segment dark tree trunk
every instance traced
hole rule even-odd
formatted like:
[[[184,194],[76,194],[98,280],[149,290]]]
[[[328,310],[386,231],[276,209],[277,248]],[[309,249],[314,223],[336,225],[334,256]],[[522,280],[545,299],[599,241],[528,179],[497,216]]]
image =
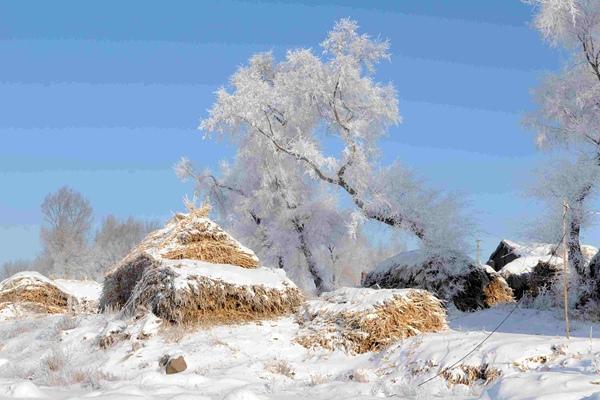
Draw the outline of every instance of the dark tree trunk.
[[[574,217],[570,224],[568,235],[568,246],[569,258],[570,264],[579,275],[581,277],[586,277],[585,265],[583,261],[583,256],[580,243],[580,224]]]
[[[569,254],[569,258],[570,264],[579,275],[579,276],[586,279],[585,265],[583,261],[583,256],[581,248],[580,239],[581,224],[583,219],[583,211],[584,203],[590,193],[592,188],[591,185],[586,185],[582,190],[577,198],[576,197],[575,203],[570,205],[570,220],[568,228],[567,239]]]
[[[309,272],[311,275],[316,288],[319,294],[327,291],[331,291],[332,289],[331,285],[321,276],[321,272],[317,266],[309,246],[307,242],[303,224],[297,220],[294,220],[293,223],[297,233],[300,244],[300,249],[306,260]]]

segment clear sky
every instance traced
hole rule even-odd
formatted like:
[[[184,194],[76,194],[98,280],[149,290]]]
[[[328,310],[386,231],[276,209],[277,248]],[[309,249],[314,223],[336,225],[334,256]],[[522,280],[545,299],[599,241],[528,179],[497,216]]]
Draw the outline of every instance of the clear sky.
[[[504,237],[517,237],[524,215],[536,212],[521,192],[540,156],[533,144],[533,136],[519,125],[524,112],[532,108],[529,91],[546,71],[558,69],[561,55],[546,45],[529,25],[531,8],[517,0],[490,0],[316,1],[53,1],[0,1],[0,253],[0,262],[16,258],[33,258],[39,247],[40,204],[47,193],[67,184],[90,198],[98,219],[111,213],[124,217],[130,215],[161,220],[182,207],[181,199],[192,187],[178,181],[171,167],[182,155],[191,158],[200,167],[217,167],[219,160],[232,156],[232,148],[224,142],[203,141],[197,126],[212,103],[213,93],[254,52],[272,50],[280,57],[287,48],[308,47],[316,49],[337,18],[350,17],[359,21],[362,31],[391,40],[393,60],[380,66],[377,79],[393,82],[398,90],[403,124],[392,130],[382,145],[386,162],[398,158],[413,167],[432,186],[464,193],[481,228],[485,255]],[[586,237],[593,244],[600,245],[600,235],[593,232]]]

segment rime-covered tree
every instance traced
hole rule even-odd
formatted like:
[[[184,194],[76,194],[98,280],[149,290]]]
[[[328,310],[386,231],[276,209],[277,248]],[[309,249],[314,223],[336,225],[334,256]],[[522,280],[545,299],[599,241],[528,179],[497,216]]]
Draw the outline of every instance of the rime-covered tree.
[[[207,133],[220,132],[228,135],[249,152],[256,148],[269,155],[262,164],[254,167],[265,170],[273,169],[272,160],[289,160],[295,166],[289,170],[296,178],[307,175],[315,181],[327,184],[330,190],[347,195],[364,220],[369,219],[411,232],[431,251],[444,253],[448,249],[462,249],[466,224],[459,214],[459,205],[453,198],[425,188],[410,172],[399,163],[381,168],[379,141],[388,134],[388,129],[401,121],[395,89],[391,84],[381,84],[374,79],[375,67],[380,61],[390,59],[389,44],[358,33],[358,26],[354,21],[343,19],[338,21],[322,43],[323,55],[319,56],[308,49],[289,50],[284,60],[277,62],[271,53],[256,54],[230,78],[230,87],[220,89],[209,115],[201,124],[200,128]],[[335,145],[324,145],[327,137],[338,139]],[[338,152],[328,150],[339,147]]]
[[[151,231],[157,228],[157,223],[140,221],[131,217],[122,221],[111,215],[106,217],[92,238],[92,229],[94,224],[92,207],[89,201],[80,193],[68,187],[64,186],[57,191],[47,195],[41,205],[41,209],[44,220],[41,232],[43,251],[30,265],[31,268],[56,277],[101,279],[108,268],[123,257]],[[9,264],[8,268],[13,270],[22,264]]]
[[[222,221],[234,235],[256,251],[264,264],[283,268],[303,288],[320,292],[333,290],[335,277],[331,265],[331,252],[342,240],[351,240],[347,226],[350,222],[350,212],[340,210],[334,197],[324,189],[323,185],[307,177],[300,171],[296,162],[271,151],[266,146],[250,147],[241,145],[233,164],[223,166],[217,179],[209,170],[198,174],[185,158],[176,167],[178,175],[183,179],[191,177],[196,180],[198,193],[207,196],[216,207]]]
[[[53,193],[48,194],[41,205],[41,209],[44,220],[41,230],[41,239],[43,247],[43,256],[48,272],[53,275],[62,275],[72,277],[81,277],[87,274],[86,270],[89,262],[89,251],[88,242],[93,220],[93,210],[88,200],[80,193],[66,186],[65,186]]]
[[[564,171],[554,169],[553,175],[556,179],[548,180],[546,200],[556,202],[551,207],[555,209],[565,200],[570,201],[568,243],[573,265],[580,275],[585,274],[580,245],[580,234],[582,225],[586,219],[586,208],[597,187],[600,164],[600,0],[529,0],[536,8],[535,26],[551,44],[565,49],[570,56],[567,65],[559,72],[548,76],[535,91],[534,96],[538,106],[537,110],[526,118],[526,123],[536,131],[538,147],[546,149],[557,149],[564,153],[574,167]],[[558,181],[563,182],[560,187],[554,184]],[[568,172],[570,176],[564,176]]]

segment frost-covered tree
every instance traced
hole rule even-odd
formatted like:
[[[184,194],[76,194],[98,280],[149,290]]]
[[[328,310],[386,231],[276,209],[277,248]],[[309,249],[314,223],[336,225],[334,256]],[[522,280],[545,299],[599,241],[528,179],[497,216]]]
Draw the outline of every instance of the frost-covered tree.
[[[61,277],[81,279],[101,279],[108,268],[123,257],[152,230],[157,229],[157,224],[153,222],[146,222],[132,218],[121,221],[111,214],[103,220],[93,238],[93,210],[89,201],[80,193],[68,187],[64,186],[57,191],[47,195],[41,205],[41,209],[44,220],[41,230],[42,252],[30,265],[31,268],[54,277]],[[13,269],[21,264],[10,264],[8,269]]]
[[[43,256],[48,272],[53,275],[61,275],[71,277],[78,277],[85,276],[89,260],[89,251],[88,242],[93,220],[93,210],[88,200],[80,193],[68,187],[64,186],[57,191],[46,196],[41,206],[42,215],[44,219],[41,231],[41,239],[43,247]]]
[[[197,173],[188,160],[183,159],[176,167],[178,175],[184,179],[192,177],[196,180],[198,194],[207,195],[211,203],[215,204],[221,220],[234,235],[257,252],[263,264],[282,268],[303,288],[320,292],[332,290],[336,279],[331,263],[331,252],[343,241],[351,240],[347,226],[350,222],[350,213],[339,209],[335,198],[325,190],[324,185],[305,176],[293,159],[273,152],[266,146],[259,147],[240,145],[233,165],[223,165],[219,179],[209,171]]]
[[[538,109],[526,118],[526,123],[536,131],[538,147],[546,149],[559,149],[571,160],[572,166],[564,170],[554,169],[543,193],[547,194],[547,200],[556,202],[551,207],[555,209],[566,199],[569,203],[569,221],[568,244],[573,265],[579,273],[583,273],[582,257],[580,245],[580,234],[582,225],[586,219],[586,208],[597,187],[600,162],[600,0],[529,0],[536,8],[535,26],[552,45],[563,47],[571,57],[562,71],[548,76],[534,93]]]
[[[226,134],[250,151],[261,148],[265,155],[264,163],[254,168],[268,170],[274,167],[270,162],[288,159],[292,176],[308,176],[317,182],[326,184],[338,194],[345,193],[362,217],[411,232],[431,251],[444,253],[448,249],[463,249],[463,239],[467,225],[457,211],[461,208],[454,198],[424,188],[421,182],[399,163],[381,168],[379,141],[388,134],[388,129],[401,121],[395,89],[391,84],[381,84],[374,79],[375,67],[380,61],[390,59],[389,43],[359,34],[357,23],[346,18],[338,21],[322,43],[323,55],[318,55],[309,49],[289,50],[284,60],[277,62],[271,53],[256,54],[230,78],[230,87],[219,89],[215,103],[200,128],[208,134],[217,132]],[[331,137],[338,140],[331,145]]]
[[[577,254],[581,255],[581,247],[578,238],[581,230],[593,223],[595,214],[590,206],[590,202],[597,194],[595,183],[599,177],[600,170],[595,161],[584,157],[575,160],[553,159],[546,163],[545,167],[538,170],[535,176],[535,182],[528,191],[529,195],[544,203],[546,213],[542,216],[541,221],[529,227],[528,235],[538,241],[549,243],[557,243],[561,240],[563,228],[562,224],[563,202],[569,203],[567,227],[571,238],[569,244],[572,255],[573,263],[580,275],[584,275],[583,265],[581,259],[575,260]]]

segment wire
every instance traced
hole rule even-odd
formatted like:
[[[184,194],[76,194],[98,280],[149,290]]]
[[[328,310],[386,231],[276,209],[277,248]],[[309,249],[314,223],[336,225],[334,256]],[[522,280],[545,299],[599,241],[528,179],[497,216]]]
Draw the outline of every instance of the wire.
[[[442,370],[432,377],[424,381],[417,385],[419,387],[429,382],[442,375],[446,371],[451,370],[468,357],[483,345],[508,319],[516,310],[524,296],[522,296],[516,303],[514,307],[510,311],[503,319],[486,337],[467,353],[457,361],[448,367]],[[553,257],[555,257],[557,252],[553,251],[548,261],[548,264],[551,264]],[[563,241],[567,233],[565,232],[558,243],[557,248]]]

